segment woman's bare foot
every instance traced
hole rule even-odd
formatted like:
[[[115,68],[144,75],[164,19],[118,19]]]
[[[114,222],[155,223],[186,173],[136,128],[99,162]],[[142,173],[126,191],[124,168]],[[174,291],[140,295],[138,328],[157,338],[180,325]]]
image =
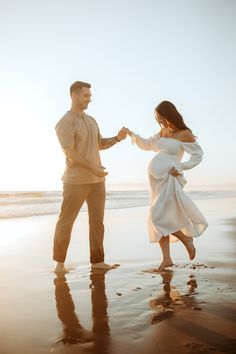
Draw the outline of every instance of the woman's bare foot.
[[[101,263],[92,263],[91,266],[92,269],[100,269],[109,270],[117,268],[119,265],[120,264],[116,264],[110,265],[103,262],[99,262]]]
[[[187,250],[189,255],[190,260],[193,260],[195,258],[196,250],[193,243],[193,238],[185,235],[182,231],[179,231],[172,234],[175,236],[183,243]]]
[[[56,262],[55,269],[54,267],[54,272],[58,275],[63,275],[69,272],[66,268],[65,269],[64,263],[60,262]]]
[[[173,266],[173,263],[171,259],[167,259],[169,260],[163,260],[159,267],[158,268],[154,268],[154,270],[152,271],[157,272],[162,272],[165,268]]]
[[[189,259],[192,260],[194,259],[196,254],[196,250],[193,243],[193,238],[186,237],[186,241],[185,239],[184,243],[189,255]]]

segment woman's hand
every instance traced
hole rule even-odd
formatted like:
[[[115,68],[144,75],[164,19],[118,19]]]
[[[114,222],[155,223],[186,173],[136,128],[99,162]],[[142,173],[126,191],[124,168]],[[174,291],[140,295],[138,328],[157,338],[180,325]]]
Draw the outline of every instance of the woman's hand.
[[[169,172],[169,174],[170,174],[176,177],[182,174],[180,173],[179,172],[174,166]]]
[[[132,135],[133,132],[127,128],[124,128],[126,132],[129,136],[133,136]]]

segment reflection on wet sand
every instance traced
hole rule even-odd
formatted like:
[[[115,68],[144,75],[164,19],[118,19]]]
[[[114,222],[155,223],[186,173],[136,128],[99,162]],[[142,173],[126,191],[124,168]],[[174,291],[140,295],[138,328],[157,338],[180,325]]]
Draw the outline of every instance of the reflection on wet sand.
[[[156,313],[152,316],[151,321],[151,325],[162,321],[172,316],[175,312],[187,307],[191,307],[195,309],[201,309],[196,306],[196,302],[194,296],[192,296],[196,294],[195,290],[197,287],[197,283],[194,276],[190,275],[190,277],[186,284],[189,286],[187,294],[181,294],[176,287],[171,285],[171,281],[173,277],[174,271],[170,270],[161,273],[162,281],[164,285],[163,288],[163,292],[154,299],[150,299],[150,306],[154,309]]]
[[[110,331],[108,322],[107,307],[107,300],[105,292],[105,271],[92,270],[90,276],[91,301],[92,305],[92,320],[93,322],[92,331],[88,331],[81,325],[78,317],[75,312],[75,308],[67,281],[65,276],[61,277],[59,276],[54,279],[56,305],[59,318],[63,324],[63,337],[57,342],[65,344],[92,343],[90,349],[94,349],[94,353],[100,353],[104,354],[109,352],[109,333]]]
[[[127,290],[118,297],[117,293],[116,282],[119,275],[105,285],[105,272],[93,272],[90,275],[89,301],[91,301],[92,311],[91,315],[92,325],[89,330],[82,325],[79,318],[84,312],[88,316],[87,308],[80,308],[78,299],[72,299],[73,292],[68,281],[69,277],[59,277],[54,280],[56,305],[59,318],[63,325],[63,333],[60,339],[51,351],[60,354],[73,354],[77,353],[84,354],[88,353],[95,354],[128,354],[132,353],[139,354],[174,353],[178,352],[185,353],[195,352],[200,353],[210,352],[210,348],[216,352],[218,347],[230,353],[231,348],[235,345],[232,320],[225,319],[220,311],[217,317],[207,310],[209,306],[202,306],[202,312],[199,305],[204,302],[196,291],[198,287],[195,276],[196,272],[188,274],[177,271],[166,271],[155,277],[144,274],[142,278],[140,273],[133,274],[137,281],[142,281],[144,286],[134,288],[124,281],[121,286],[127,286]],[[108,304],[106,291],[110,293],[109,304],[109,311],[111,315],[108,323]],[[87,281],[80,285],[82,290],[87,289]],[[200,287],[204,284],[200,277]],[[224,319],[224,325],[222,328],[222,319]],[[178,285],[174,286],[174,280]],[[85,293],[83,291],[82,300]]]

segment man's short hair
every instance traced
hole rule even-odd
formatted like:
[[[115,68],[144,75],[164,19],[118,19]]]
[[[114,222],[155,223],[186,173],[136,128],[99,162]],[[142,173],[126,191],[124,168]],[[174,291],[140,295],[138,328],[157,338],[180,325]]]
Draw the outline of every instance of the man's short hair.
[[[91,85],[89,83],[80,81],[77,81],[73,83],[70,88],[70,94],[71,96],[73,92],[80,90],[84,87],[91,88]]]

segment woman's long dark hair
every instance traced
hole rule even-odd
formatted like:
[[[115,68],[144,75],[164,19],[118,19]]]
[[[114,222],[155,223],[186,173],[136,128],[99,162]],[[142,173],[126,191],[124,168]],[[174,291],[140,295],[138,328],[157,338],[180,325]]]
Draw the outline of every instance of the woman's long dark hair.
[[[175,105],[168,101],[163,101],[155,108],[155,112],[156,112],[159,114],[169,122],[173,124],[174,126],[180,130],[184,130],[187,129],[192,132],[186,125],[184,122],[183,118],[176,108]]]

